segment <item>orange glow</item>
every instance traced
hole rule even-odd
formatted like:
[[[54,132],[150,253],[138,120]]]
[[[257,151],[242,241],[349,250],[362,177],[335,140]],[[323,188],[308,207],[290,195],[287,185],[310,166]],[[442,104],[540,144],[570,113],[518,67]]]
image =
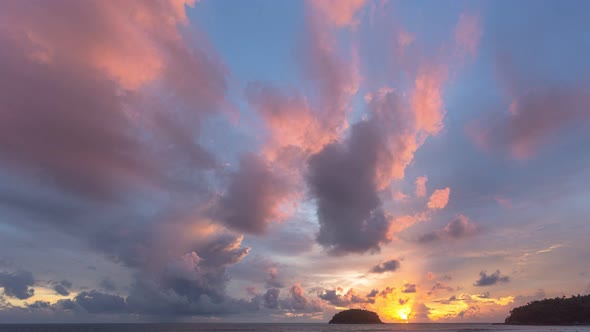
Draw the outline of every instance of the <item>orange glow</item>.
[[[412,318],[413,315],[412,308],[415,298],[415,293],[402,293],[393,288],[387,288],[378,295],[375,299],[374,310],[377,311],[381,318],[386,321],[405,322],[409,322]]]

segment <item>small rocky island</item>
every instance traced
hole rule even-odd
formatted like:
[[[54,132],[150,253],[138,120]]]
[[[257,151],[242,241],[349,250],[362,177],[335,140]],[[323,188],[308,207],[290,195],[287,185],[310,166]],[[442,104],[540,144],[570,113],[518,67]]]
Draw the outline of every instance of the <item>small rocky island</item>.
[[[580,295],[569,298],[564,297],[531,302],[524,306],[515,308],[510,312],[510,316],[505,319],[505,324],[516,325],[586,325],[590,324],[590,295],[581,296]]]
[[[359,309],[350,309],[348,310],[342,311],[334,315],[332,319],[329,322],[329,324],[383,324],[379,317],[377,313],[371,311]]]

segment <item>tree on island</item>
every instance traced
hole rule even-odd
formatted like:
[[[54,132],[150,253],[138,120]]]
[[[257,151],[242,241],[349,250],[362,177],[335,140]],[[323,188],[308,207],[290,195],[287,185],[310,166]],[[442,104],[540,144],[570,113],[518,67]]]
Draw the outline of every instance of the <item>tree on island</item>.
[[[379,317],[377,313],[371,311],[359,309],[350,309],[348,310],[342,311],[334,315],[332,319],[329,322],[329,324],[383,324]]]
[[[506,324],[540,325],[562,325],[585,324],[590,324],[590,295],[586,295],[582,296],[578,295],[570,298],[561,297],[563,298],[546,299],[539,301],[533,301],[524,306],[518,307],[511,310],[510,314],[505,321]]]

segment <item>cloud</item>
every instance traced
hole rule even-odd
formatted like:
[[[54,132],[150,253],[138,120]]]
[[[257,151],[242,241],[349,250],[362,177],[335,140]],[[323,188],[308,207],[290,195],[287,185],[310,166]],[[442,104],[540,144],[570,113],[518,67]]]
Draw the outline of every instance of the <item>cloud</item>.
[[[1,208],[21,217],[9,221],[39,236],[39,226],[71,236],[129,270],[133,278],[126,309],[140,314],[165,314],[197,314],[214,310],[222,313],[252,306],[247,300],[236,300],[226,294],[227,267],[240,261],[250,250],[241,245],[242,236],[227,233],[204,218],[215,193],[204,179],[206,172],[218,172],[217,160],[198,142],[201,122],[208,116],[220,113],[225,107],[226,69],[214,53],[201,43],[186,43],[187,32],[181,31],[186,19],[184,3],[130,1],[121,6],[95,1],[82,4],[64,1],[49,4],[23,2],[9,4],[0,12],[1,30],[0,69],[3,73],[0,95],[0,155],[6,173],[17,181],[3,182],[0,192]],[[88,307],[91,312],[112,312],[124,308],[114,294],[83,292],[78,302],[59,302],[60,306]],[[24,299],[33,295],[33,276],[3,273],[4,294]],[[66,284],[58,284],[55,290],[64,296],[69,290]],[[109,293],[115,290],[102,282],[101,287]]]
[[[393,259],[379,264],[372,267],[370,271],[370,272],[374,273],[378,273],[391,272],[396,271],[400,266],[400,262],[397,260]]]
[[[456,289],[448,285],[441,281],[436,281],[428,293],[429,296],[432,295],[441,290],[448,292],[451,292],[455,290]]]
[[[304,97],[296,93],[288,94],[267,83],[252,82],[247,85],[245,92],[248,102],[257,112],[261,117],[269,133],[268,137],[263,148],[262,155],[270,162],[275,162],[290,168],[297,167],[300,162],[312,153],[316,153],[324,146],[337,138],[337,132],[329,127],[322,115],[311,107]]]
[[[235,230],[251,234],[261,234],[265,232],[270,222],[281,220],[281,205],[289,194],[286,182],[273,173],[269,165],[262,159],[254,155],[244,155],[240,161],[239,170],[231,175],[228,190],[220,200],[216,213],[217,217],[229,227]]]
[[[309,299],[304,295],[304,291],[300,284],[296,283],[289,290],[289,295],[285,298],[281,300],[281,308],[288,311],[293,312],[305,312],[310,313],[323,311],[323,307],[319,301],[315,299]]]
[[[501,277],[499,269],[497,271],[489,275],[485,271],[481,271],[480,273],[480,277],[474,284],[474,286],[479,286],[481,287],[494,285],[500,283],[506,283],[510,281],[510,278],[507,276],[502,276]]]
[[[264,306],[267,308],[273,309],[277,309],[279,305],[278,299],[280,292],[280,290],[275,288],[270,288],[272,289],[268,289],[264,296]]]
[[[323,8],[331,9],[327,12],[342,12],[338,9],[347,8],[347,13],[354,14],[353,10],[355,6],[347,6],[355,2],[345,2],[335,1],[338,5],[329,6],[332,2],[313,1],[306,2],[306,6],[310,9],[306,18],[306,42],[303,48],[303,73],[311,82],[317,94],[317,105],[324,127],[339,134],[347,126],[346,113],[350,106],[351,98],[358,92],[360,77],[355,59],[358,51],[353,48],[351,56],[352,61],[346,59],[338,47],[337,31],[333,31],[334,26],[327,17]]]
[[[416,284],[413,284],[408,283],[404,284],[404,287],[402,291],[404,293],[416,293]]]
[[[69,290],[72,286],[72,284],[70,281],[66,280],[63,280],[59,282],[54,284],[53,288],[56,292],[58,294],[63,296],[67,296],[70,294]]]
[[[446,113],[442,98],[442,88],[448,74],[446,68],[442,66],[435,66],[431,68],[426,66],[419,71],[415,80],[415,86],[413,91],[411,100],[412,106],[416,115],[416,122],[417,128],[427,134],[434,135],[438,134],[444,125],[442,121]]]
[[[367,97],[369,117],[351,126],[349,136],[344,140],[327,145],[324,149],[310,158],[306,180],[310,191],[319,206],[317,211],[320,224],[318,242],[332,253],[339,254],[355,252],[379,251],[381,245],[390,241],[396,232],[401,229],[398,220],[394,220],[383,211],[378,193],[388,187],[392,180],[403,178],[406,166],[411,162],[414,153],[420,144],[417,137],[419,133],[426,134],[423,129],[418,129],[413,111],[403,105],[397,94],[391,89],[384,88]],[[442,208],[446,203],[450,189],[434,192],[433,208]],[[424,220],[423,216],[417,216],[411,220]]]
[[[13,273],[4,272],[0,272],[0,285],[3,289],[4,295],[15,298],[23,300],[30,298],[34,295],[34,289],[29,287],[34,285],[35,281],[33,275],[30,271],[21,270]]]
[[[450,194],[450,188],[446,187],[448,188],[435,190],[432,194],[426,206],[430,209],[444,209],[448,203]]]
[[[365,296],[368,298],[374,298],[379,294],[379,290],[378,289],[374,289]]]
[[[412,308],[412,318],[418,321],[422,321],[422,322],[426,321],[430,321],[429,314],[430,316],[431,311],[432,310],[423,303],[419,303],[415,302]]]
[[[0,38],[4,46],[0,55],[0,65],[4,73],[1,87],[2,113],[0,117],[0,153],[10,170],[24,177],[30,176],[35,169],[42,168],[41,181],[75,194],[104,199],[144,186],[164,186],[172,184],[164,169],[167,162],[190,159],[190,167],[210,167],[210,155],[189,136],[191,130],[195,131],[201,115],[212,112],[222,104],[225,91],[225,69],[203,51],[189,49],[178,34],[177,25],[185,23],[184,5],[176,7],[167,2],[149,5],[138,1],[130,1],[121,7],[99,1],[92,1],[84,5],[60,0],[52,5],[36,4],[33,11],[27,1],[7,4],[1,19],[5,23]],[[160,104],[167,102],[148,92],[147,85],[157,81],[163,92],[175,95],[198,111],[189,113],[171,111]],[[144,141],[147,136],[156,136],[163,146]],[[154,150],[169,158],[153,159]],[[36,98],[27,98],[33,90]],[[202,88],[193,91],[194,85]]]
[[[317,15],[327,20],[331,24],[337,27],[355,26],[360,22],[355,18],[355,14],[365,5],[366,0],[334,0],[316,1],[310,0],[308,2],[315,11],[317,11]]]
[[[265,282],[267,286],[268,287],[272,287],[281,288],[285,286],[283,281],[279,275],[278,269],[276,267],[272,267],[268,269],[268,276]]]
[[[455,41],[460,53],[471,55],[476,54],[478,45],[482,35],[482,32],[480,20],[480,16],[476,14],[466,13],[462,13],[455,28]]]
[[[427,192],[426,185],[428,178],[429,177],[423,176],[419,177],[417,177],[415,183],[416,188],[415,189],[415,193],[416,197],[425,197]]]
[[[359,295],[351,288],[345,293],[341,293],[342,290],[340,288],[336,290],[325,290],[321,293],[318,294],[318,297],[334,306],[341,307],[346,307],[373,302],[369,296],[363,297]],[[374,296],[371,297],[374,298]]]
[[[477,231],[477,226],[470,222],[468,217],[460,214],[455,220],[446,225],[443,230],[444,234],[445,234],[453,238],[461,238],[475,234]]]
[[[450,222],[441,230],[434,232],[427,233],[418,238],[418,242],[425,243],[433,242],[438,240],[445,239],[457,239],[466,238],[474,235],[478,233],[479,229],[477,225],[470,221],[469,218],[463,215],[459,214],[454,220]]]
[[[100,292],[93,290],[89,292],[81,292],[74,298],[74,302],[78,304],[88,312],[91,313],[119,313],[127,311],[127,305],[124,298],[120,296],[116,295],[106,294]]]
[[[560,132],[570,127],[589,124],[586,105],[590,102],[588,89],[582,86],[569,88],[565,87],[553,87],[549,86],[530,89],[522,92],[518,90],[510,93],[513,95],[510,108],[512,113],[502,114],[498,112],[490,119],[483,119],[472,124],[475,128],[468,132],[475,140],[479,146],[490,151],[503,153],[517,159],[528,159],[534,156],[541,147],[549,143]]]
[[[335,143],[327,146],[319,153],[311,157],[309,163],[307,180],[312,196],[316,199],[318,207],[317,212],[320,225],[320,229],[317,240],[319,244],[334,254],[342,254],[350,252],[378,251],[382,243],[388,242],[386,235],[389,225],[389,221],[381,208],[381,203],[375,185],[375,177],[378,149],[381,144],[379,130],[374,122],[361,122],[354,125],[351,130],[351,135],[345,143]]]

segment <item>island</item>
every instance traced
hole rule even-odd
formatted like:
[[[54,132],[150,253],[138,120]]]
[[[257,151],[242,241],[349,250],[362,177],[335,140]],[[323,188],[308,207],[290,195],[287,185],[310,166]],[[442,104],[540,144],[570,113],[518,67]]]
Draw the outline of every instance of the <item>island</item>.
[[[510,315],[505,320],[505,324],[516,325],[585,325],[590,324],[590,295],[579,296],[579,295],[568,298],[564,297],[531,302],[526,305],[512,309]]]
[[[329,322],[329,324],[384,324],[380,319],[377,313],[371,311],[359,309],[350,309],[348,310],[342,311],[334,315],[332,319]]]

